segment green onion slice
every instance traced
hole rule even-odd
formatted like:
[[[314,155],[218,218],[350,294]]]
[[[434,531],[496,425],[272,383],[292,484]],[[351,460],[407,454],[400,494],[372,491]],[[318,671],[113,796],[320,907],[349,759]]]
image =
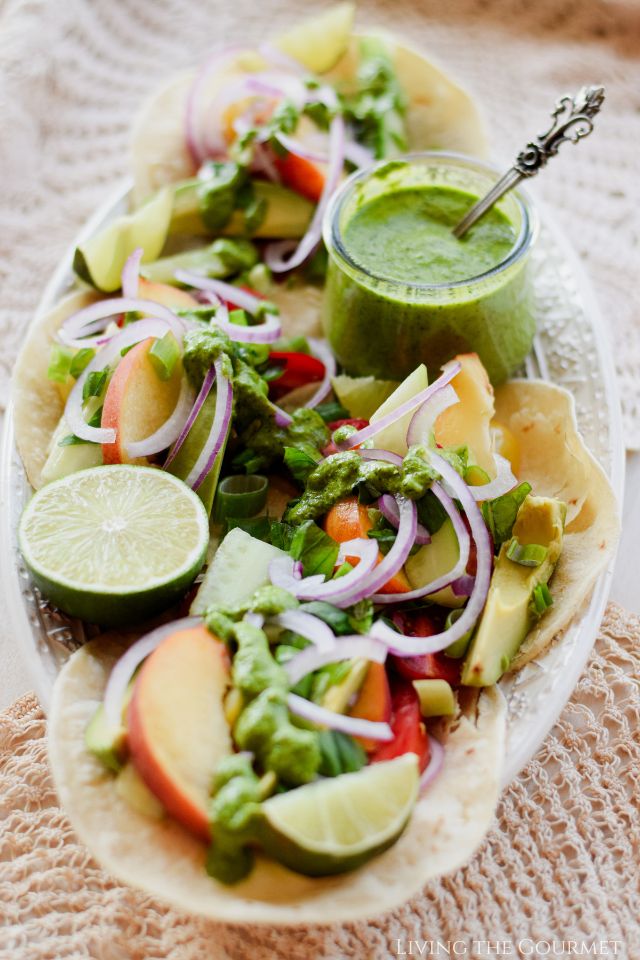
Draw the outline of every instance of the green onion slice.
[[[150,349],[148,355],[151,363],[156,373],[160,380],[165,381],[170,379],[174,371],[177,362],[180,356],[180,348],[174,335],[170,330],[161,338],[156,340]]]
[[[229,517],[240,518],[247,518],[255,516],[266,504],[268,488],[268,481],[266,477],[256,474],[248,475],[235,475],[224,478],[219,484],[216,492],[215,515],[216,520],[221,521]]]
[[[446,647],[443,652],[446,656],[457,659],[464,656],[469,645],[474,630],[473,626],[469,631]],[[447,616],[445,623],[445,630],[449,630],[464,612],[464,608],[457,608],[451,610]]]
[[[509,559],[521,565],[529,567],[538,567],[545,559],[549,549],[539,544],[528,544],[524,545],[520,544],[517,537],[513,537],[508,547],[506,552]]]

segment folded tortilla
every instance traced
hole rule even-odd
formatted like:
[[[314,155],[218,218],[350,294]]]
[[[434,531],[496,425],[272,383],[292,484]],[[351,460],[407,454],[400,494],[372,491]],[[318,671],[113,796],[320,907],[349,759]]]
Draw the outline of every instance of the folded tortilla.
[[[107,871],[119,879],[190,913],[227,922],[277,924],[330,923],[377,915],[407,900],[432,878],[450,872],[469,859],[490,826],[497,802],[504,751],[505,701],[496,687],[474,696],[448,730],[443,771],[418,801],[406,830],[393,847],[352,873],[317,879],[299,875],[273,861],[260,856],[250,877],[236,886],[224,886],[205,872],[206,848],[172,819],[153,820],[133,810],[116,792],[114,778],[84,746],[85,727],[101,700],[112,665],[127,645],[120,638],[104,636],[85,645],[67,662],[56,681],[48,728],[50,762],[60,800],[77,833]]]

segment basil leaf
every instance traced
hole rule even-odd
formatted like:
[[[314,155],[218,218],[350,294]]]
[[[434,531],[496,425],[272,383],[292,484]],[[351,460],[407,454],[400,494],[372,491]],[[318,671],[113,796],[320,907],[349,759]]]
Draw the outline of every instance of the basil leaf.
[[[416,503],[418,514],[418,520],[429,532],[432,535],[438,532],[447,518],[447,513],[442,505],[433,492],[429,491]]]
[[[339,544],[330,537],[311,519],[297,527],[294,533],[289,552],[294,559],[302,561],[304,577],[318,574],[324,574],[327,579],[332,576],[339,550]]]
[[[302,443],[297,447],[284,446],[284,462],[297,482],[303,487],[308,477],[315,469],[321,458],[320,454],[312,444],[306,443]]]
[[[493,500],[485,501],[482,505],[482,511],[485,522],[492,536],[495,548],[499,548],[501,544],[511,538],[513,527],[520,507],[532,489],[530,483],[524,482],[513,490]]]
[[[325,423],[329,423],[344,419],[350,419],[349,411],[337,401],[329,401],[319,404],[315,408],[316,412],[320,414]]]
[[[108,373],[108,369],[100,371],[92,371],[88,376],[83,386],[82,396],[84,401],[88,400],[91,396],[99,397],[102,393],[107,381]]]

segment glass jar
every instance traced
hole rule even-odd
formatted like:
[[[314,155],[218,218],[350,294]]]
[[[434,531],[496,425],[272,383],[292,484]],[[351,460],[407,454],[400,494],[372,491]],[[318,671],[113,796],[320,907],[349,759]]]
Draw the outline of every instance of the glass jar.
[[[456,188],[481,198],[498,179],[498,172],[474,159],[457,154],[424,153],[384,162],[352,175],[335,195],[324,217],[323,234],[328,253],[328,270],[323,305],[323,326],[331,347],[346,371],[353,375],[372,375],[385,379],[401,380],[421,362],[427,364],[430,380],[436,377],[442,364],[458,353],[477,351],[495,385],[516,371],[530,350],[535,328],[532,284],[529,266],[531,249],[538,232],[538,219],[527,197],[519,191],[510,191],[497,206],[512,224],[517,239],[506,257],[483,274],[463,280],[435,283],[413,283],[375,274],[361,264],[345,242],[345,229],[359,208],[376,198],[400,190],[439,186]]]

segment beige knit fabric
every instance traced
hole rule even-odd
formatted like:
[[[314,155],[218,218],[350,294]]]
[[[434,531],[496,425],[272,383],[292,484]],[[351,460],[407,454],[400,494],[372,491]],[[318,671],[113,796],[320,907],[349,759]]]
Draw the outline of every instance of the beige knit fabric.
[[[145,96],[175,70],[199,60],[210,45],[233,40],[258,41],[322,6],[316,2],[301,4],[286,0],[75,0],[0,0],[0,319],[0,409],[7,396],[8,377],[15,353],[48,275],[81,224],[128,169],[127,144],[131,118]],[[640,447],[640,283],[640,160],[640,2],[632,0],[360,0],[359,24],[378,23],[399,32],[449,68],[475,91],[489,119],[493,154],[510,162],[527,138],[544,128],[556,95],[596,80],[607,85],[607,102],[593,136],[576,148],[566,145],[535,187],[556,214],[586,262],[611,331],[617,357],[629,447]]]
[[[0,718],[0,960],[61,960],[74,957],[96,960],[326,960],[378,960],[408,954],[408,941],[458,943],[458,956],[488,956],[473,942],[504,939],[525,957],[532,943],[616,943],[616,955],[626,960],[640,958],[640,718],[640,618],[610,604],[593,654],[570,702],[536,756],[502,795],[493,829],[471,862],[453,875],[428,885],[421,896],[373,922],[294,929],[225,925],[188,917],[117,883],[104,874],[76,839],[56,800],[46,761],[45,720],[35,697],[25,696]]]

